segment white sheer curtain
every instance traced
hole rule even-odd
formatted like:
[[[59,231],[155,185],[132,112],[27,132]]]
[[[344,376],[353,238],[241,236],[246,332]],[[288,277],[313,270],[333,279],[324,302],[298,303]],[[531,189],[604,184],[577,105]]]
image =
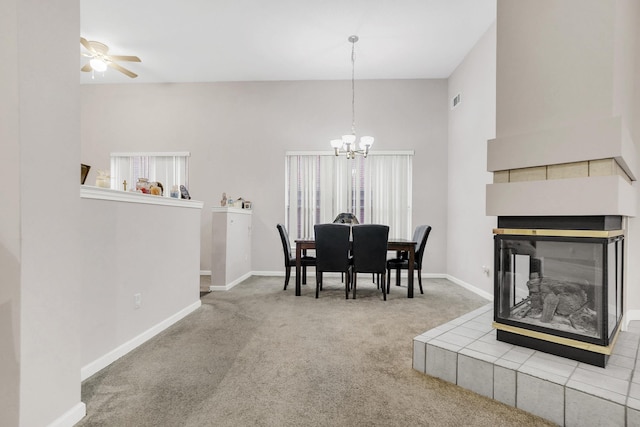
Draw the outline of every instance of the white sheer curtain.
[[[151,182],[160,182],[163,186],[164,190],[163,195],[169,197],[172,185],[185,185],[188,189],[188,159],[190,155],[188,152],[141,152],[139,153],[111,153],[111,188],[118,189],[122,189],[122,184],[125,179],[127,182],[127,189],[134,189],[138,178],[146,178]]]
[[[369,155],[367,159],[360,157],[352,160],[332,155],[295,153],[286,155],[286,176],[285,217],[286,225],[292,238],[313,237],[313,224],[332,222],[339,213],[348,212],[353,213],[361,223],[377,223],[390,225],[390,236],[406,238],[411,237],[412,154],[385,154]]]
[[[327,218],[333,214],[334,210],[333,178],[334,174],[334,164],[330,156],[306,155],[293,155],[287,157],[286,167],[287,179],[286,206],[286,220],[290,236],[297,238],[304,237],[312,237],[314,224],[326,222],[330,222]]]
[[[411,223],[412,167],[412,156],[406,155],[380,155],[378,156],[369,156],[366,160],[366,166],[361,168],[364,175],[362,180],[364,188],[363,218],[365,223],[373,223],[390,225],[389,237],[408,238],[412,235]]]

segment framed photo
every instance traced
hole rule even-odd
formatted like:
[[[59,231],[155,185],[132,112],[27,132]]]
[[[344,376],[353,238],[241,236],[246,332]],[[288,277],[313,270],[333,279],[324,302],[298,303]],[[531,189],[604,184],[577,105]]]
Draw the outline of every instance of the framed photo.
[[[90,169],[90,166],[85,164],[81,164],[81,175],[80,177],[81,181],[81,185],[84,185]]]

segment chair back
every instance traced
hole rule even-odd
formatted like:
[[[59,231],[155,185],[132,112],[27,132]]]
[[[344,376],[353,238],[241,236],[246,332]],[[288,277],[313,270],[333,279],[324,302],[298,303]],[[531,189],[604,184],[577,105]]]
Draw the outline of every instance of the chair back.
[[[349,258],[350,236],[350,226],[343,224],[317,224],[314,226],[315,240],[316,264],[316,271],[321,272],[343,272],[348,270],[350,261]]]
[[[283,249],[284,254],[285,266],[289,266],[292,256],[291,246],[288,234],[283,224],[277,224],[277,228],[279,232],[282,243]]]
[[[415,261],[419,269],[423,268],[422,267],[422,261],[425,250],[426,244],[432,227],[427,225],[421,225],[416,228],[414,234],[414,239],[416,242]]]
[[[385,225],[371,224],[363,224],[352,226],[353,240],[352,252],[353,256],[353,270],[356,272],[371,273],[384,273],[386,269],[388,236],[389,232],[389,227]]]

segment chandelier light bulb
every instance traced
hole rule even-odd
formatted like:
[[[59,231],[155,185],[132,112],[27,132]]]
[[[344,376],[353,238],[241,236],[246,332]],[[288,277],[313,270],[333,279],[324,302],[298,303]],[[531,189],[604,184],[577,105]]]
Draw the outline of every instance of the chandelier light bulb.
[[[366,149],[370,148],[374,141],[374,138],[370,136],[362,136],[360,140],[360,148],[362,149]]]
[[[356,136],[352,134],[342,135],[342,142],[349,145],[354,143],[356,139]]]
[[[343,146],[343,142],[342,139],[335,139],[330,141],[331,146],[335,149],[339,149]]]

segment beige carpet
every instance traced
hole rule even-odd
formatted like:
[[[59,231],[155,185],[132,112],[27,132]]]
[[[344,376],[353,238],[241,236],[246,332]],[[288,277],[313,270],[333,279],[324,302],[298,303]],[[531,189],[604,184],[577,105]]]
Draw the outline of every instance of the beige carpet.
[[[366,274],[358,277],[358,299],[345,300],[343,286],[338,278],[327,279],[319,300],[315,299],[312,271],[300,297],[294,297],[294,284],[282,291],[283,277],[253,277],[226,292],[209,293],[202,297],[203,307],[84,382],[81,399],[87,404],[87,415],[78,426],[529,426],[552,425],[541,419],[412,370],[412,337],[486,304],[486,300],[448,281],[440,279],[425,280],[425,294],[406,299],[406,287],[393,287],[386,303]]]

